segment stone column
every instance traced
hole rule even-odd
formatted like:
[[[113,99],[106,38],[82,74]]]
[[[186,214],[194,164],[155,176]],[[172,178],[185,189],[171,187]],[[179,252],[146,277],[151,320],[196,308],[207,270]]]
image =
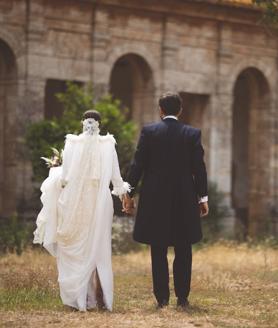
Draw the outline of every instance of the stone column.
[[[217,93],[212,98],[212,102],[213,110],[211,122],[210,159],[210,179],[215,182],[220,190],[225,194],[226,204],[231,207],[231,172],[232,150],[232,119],[231,110],[233,101],[231,94],[223,93]]]
[[[7,52],[3,54],[2,58],[5,70],[0,73],[0,96],[1,100],[0,107],[0,165],[1,172],[0,173],[0,188],[1,186],[0,194],[0,208],[1,214],[5,217],[9,217],[15,213],[16,209],[15,192],[16,194],[16,176],[17,172],[16,167],[17,163],[16,154],[17,123],[18,119],[16,111],[17,101],[17,70],[16,59],[12,52],[10,52],[8,48],[6,48]]]
[[[235,221],[235,216],[232,207],[232,136],[232,122],[233,100],[233,86],[229,76],[232,63],[232,49],[230,40],[231,38],[231,32],[230,27],[223,26],[221,22],[218,27],[219,38],[218,51],[218,57],[216,71],[216,89],[215,93],[211,95],[210,103],[211,107],[210,147],[209,164],[209,177],[211,181],[215,182],[219,190],[224,193],[224,201],[229,211],[229,216],[223,223],[223,227],[227,234],[233,234]]]
[[[40,184],[32,181],[33,174],[32,167],[28,154],[28,150],[25,143],[26,126],[32,122],[41,121],[44,117],[44,101],[46,80],[42,79],[39,77],[29,77],[27,81],[23,82],[20,86],[19,93],[20,91],[19,98],[18,112],[20,112],[20,119],[18,137],[18,147],[17,152],[18,156],[17,175],[17,197],[18,211],[21,216],[31,217],[38,211],[37,195],[35,195],[35,189],[38,189]],[[22,95],[23,88],[26,90]]]
[[[175,70],[177,69],[176,64],[178,61],[177,54],[178,56],[178,50],[180,45],[177,37],[178,35],[178,26],[177,22],[171,20],[171,19],[166,18],[163,22],[164,26],[163,27],[162,48],[161,63],[162,75],[161,73],[162,79],[161,88],[163,92],[173,88],[171,84],[173,74],[175,74]]]
[[[216,93],[212,97],[211,101],[212,109],[211,127],[210,168],[210,177],[212,181],[216,182],[218,187],[225,194],[225,201],[228,206],[231,207],[231,177],[232,169],[231,165],[232,159],[232,116],[233,96],[232,92],[233,88],[231,84],[229,74],[232,63],[231,31],[230,27],[222,25],[222,22],[218,27],[219,38],[218,51],[218,64],[216,73],[217,77]]]
[[[17,163],[16,141],[17,135],[17,127],[18,117],[16,112],[17,100],[17,82],[16,78],[13,78],[6,83],[5,94],[5,109],[6,113],[4,121],[4,142],[5,140],[4,149],[4,171],[5,175],[4,180],[4,196],[3,211],[4,215],[10,216],[15,213],[16,205],[15,195],[17,188],[16,182],[17,170],[18,161]]]
[[[92,80],[94,87],[94,95],[96,100],[109,91],[109,81],[107,81],[107,77],[109,74],[111,68],[108,66],[106,61],[107,59],[108,46],[110,42],[109,27],[109,12],[105,11],[106,10],[96,8],[94,15],[94,28],[92,37],[93,67],[93,73]]]
[[[272,123],[271,133],[272,137],[272,143],[271,148],[272,152],[271,165],[271,171],[272,191],[270,209],[270,215],[273,226],[273,235],[277,237],[278,235],[278,109],[277,111],[278,105],[278,98],[275,93],[274,98],[271,117],[273,118]]]

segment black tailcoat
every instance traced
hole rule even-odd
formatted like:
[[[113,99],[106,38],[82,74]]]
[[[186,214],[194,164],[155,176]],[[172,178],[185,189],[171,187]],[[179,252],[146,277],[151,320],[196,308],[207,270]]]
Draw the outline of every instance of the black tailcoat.
[[[198,201],[198,197],[207,196],[207,177],[205,164],[203,159],[204,151],[201,142],[201,130],[183,124],[172,118],[168,118],[158,123],[151,124],[142,129],[141,134],[127,180],[133,188],[131,194],[133,195],[142,176],[142,182],[133,236],[136,241],[147,244],[171,246],[181,243],[197,243],[202,237]]]

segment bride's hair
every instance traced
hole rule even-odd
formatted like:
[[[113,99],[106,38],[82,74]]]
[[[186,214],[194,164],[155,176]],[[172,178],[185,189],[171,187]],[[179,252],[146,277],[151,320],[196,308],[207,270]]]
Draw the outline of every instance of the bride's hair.
[[[87,110],[87,111],[83,113],[83,120],[90,118],[91,118],[99,122],[100,125],[101,123],[101,116],[99,112],[95,110]]]

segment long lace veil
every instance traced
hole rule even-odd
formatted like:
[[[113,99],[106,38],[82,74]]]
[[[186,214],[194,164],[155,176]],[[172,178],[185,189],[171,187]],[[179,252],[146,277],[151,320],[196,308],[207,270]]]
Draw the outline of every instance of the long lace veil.
[[[70,163],[65,163],[69,170],[67,177],[67,184],[63,191],[63,192],[59,201],[60,205],[60,213],[61,220],[57,232],[57,236],[60,241],[66,244],[81,237],[78,227],[82,226],[81,217],[78,213],[82,207],[82,201],[83,193],[85,192],[84,187],[87,182],[97,187],[100,180],[102,167],[101,158],[100,135],[99,122],[92,118],[88,118],[83,121],[83,133],[79,136],[78,141],[72,141],[73,146],[70,158]]]

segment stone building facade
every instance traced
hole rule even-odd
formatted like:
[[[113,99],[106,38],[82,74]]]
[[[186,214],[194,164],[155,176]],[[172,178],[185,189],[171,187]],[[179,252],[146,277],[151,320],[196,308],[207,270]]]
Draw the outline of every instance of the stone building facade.
[[[164,90],[177,90],[184,100],[184,111],[181,120],[202,129],[209,177],[224,193],[228,204],[236,216],[249,222],[249,231],[251,235],[260,231],[266,219],[277,219],[278,187],[278,166],[277,83],[278,35],[276,30],[270,30],[259,24],[261,13],[253,7],[234,1],[205,0],[201,1],[168,0],[0,0],[0,215],[8,216],[15,211],[26,211],[33,194],[32,171],[24,146],[24,135],[26,124],[52,115],[56,105],[52,95],[63,89],[66,81],[93,82],[97,97],[109,91],[131,109],[130,116],[140,125],[158,119],[156,99]]]

